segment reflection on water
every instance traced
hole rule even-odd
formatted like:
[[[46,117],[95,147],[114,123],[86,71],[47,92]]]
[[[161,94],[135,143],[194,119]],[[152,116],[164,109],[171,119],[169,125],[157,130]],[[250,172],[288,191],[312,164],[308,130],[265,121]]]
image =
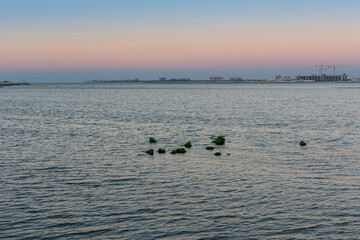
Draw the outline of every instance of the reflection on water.
[[[190,85],[120,84],[116,85],[41,85],[0,89],[0,167],[1,195],[0,238],[11,239],[156,239],[160,238],[191,239],[213,238],[270,239],[355,239],[360,235],[359,215],[360,185],[359,169],[360,137],[359,107],[360,95],[355,85],[348,89],[346,84]],[[150,148],[165,148],[169,151],[182,145],[191,140],[194,146],[185,155],[157,154],[150,156],[143,152]],[[204,148],[211,144],[211,136],[224,135],[227,140],[226,146],[217,148],[224,154],[218,158]],[[159,143],[148,144],[149,136],[155,136]],[[301,139],[309,144],[305,147],[298,146]]]

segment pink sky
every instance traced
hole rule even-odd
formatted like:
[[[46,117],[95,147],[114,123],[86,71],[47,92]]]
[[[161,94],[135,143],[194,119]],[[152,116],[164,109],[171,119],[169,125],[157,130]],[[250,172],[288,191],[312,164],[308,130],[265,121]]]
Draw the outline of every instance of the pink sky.
[[[1,37],[0,52],[0,70],[4,72],[65,70],[88,69],[119,69],[133,72],[160,69],[218,69],[219,74],[228,74],[219,70],[229,68],[236,69],[255,68],[288,67],[297,68],[312,67],[316,64],[360,65],[360,18],[350,12],[356,7],[333,1],[320,1],[326,5],[311,2],[313,7],[308,9],[309,3],[296,4],[281,0],[277,0],[278,5],[261,0],[261,7],[251,2],[241,3],[237,1],[224,5],[217,1],[211,0],[208,5],[203,3],[196,6],[187,1],[164,5],[160,1],[156,1],[159,11],[154,9],[150,10],[142,5],[133,5],[129,2],[127,7],[114,0],[114,10],[106,5],[87,6],[89,12],[78,12],[85,7],[79,5],[77,10],[72,10],[70,1],[63,4],[64,9],[50,5],[28,11],[32,6],[17,5],[11,1],[13,13],[10,8],[0,18],[3,26],[0,30]],[[304,15],[298,15],[301,9]],[[136,18],[130,13],[136,13]],[[193,7],[190,13],[189,6]],[[357,2],[346,0],[356,4]]]
[[[335,63],[345,63],[360,62],[360,50],[358,37],[341,37],[348,35],[344,32],[338,36],[330,36],[326,33],[319,34],[307,32],[306,36],[301,33],[288,33],[284,35],[272,35],[267,32],[256,32],[252,34],[244,34],[238,33],[231,35],[225,34],[221,35],[203,34],[184,35],[175,33],[158,35],[152,34],[122,36],[120,33],[110,37],[85,35],[69,37],[63,37],[59,34],[52,36],[39,35],[35,36],[23,36],[19,38],[5,37],[0,46],[1,57],[0,64],[2,69],[33,69],[67,67],[71,68],[86,67],[141,68],[177,67],[182,68],[198,66],[234,66],[238,65],[243,66],[294,64]]]

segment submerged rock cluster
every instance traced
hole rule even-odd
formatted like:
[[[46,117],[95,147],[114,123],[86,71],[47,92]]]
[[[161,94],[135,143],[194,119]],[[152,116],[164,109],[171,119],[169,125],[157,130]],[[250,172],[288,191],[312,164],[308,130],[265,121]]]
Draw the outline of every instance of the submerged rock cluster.
[[[186,148],[191,148],[192,146],[192,145],[191,141],[187,141],[183,146],[186,147],[184,148],[178,148],[171,151],[169,152],[173,155],[178,154],[183,154],[187,153],[187,150],[185,149]],[[219,136],[211,142],[218,146],[225,145],[225,137],[223,136]],[[160,154],[165,154],[166,152],[166,150],[162,148],[159,148],[157,152]],[[150,155],[154,155],[154,149],[150,149],[144,152]],[[149,143],[157,143],[157,141],[155,138],[151,137],[149,139]],[[209,151],[211,151],[215,149],[215,147],[213,146],[207,146],[205,149]],[[219,156],[223,153],[219,152],[217,152],[213,155],[218,156]],[[231,154],[226,154],[229,155]]]
[[[175,149],[169,152],[173,155],[178,154],[183,154],[187,153],[187,151],[185,148],[192,148],[192,144],[189,140],[189,142],[187,142],[182,146],[186,147],[184,148],[179,148]],[[213,143],[218,146],[222,146],[225,145],[225,141],[226,141],[224,136],[218,136],[217,138],[213,137],[213,139],[212,143]],[[211,151],[215,150],[215,147],[213,146],[206,146],[205,150]],[[162,148],[159,148],[157,152],[160,154],[165,154],[166,152],[166,150]],[[154,149],[150,149],[144,152],[150,155],[154,155]],[[156,139],[152,137],[149,138],[149,143],[157,143]],[[299,145],[303,147],[307,145],[307,143],[303,141],[300,141]],[[219,151],[214,153],[215,156],[220,156],[223,154]],[[227,153],[227,155],[230,155],[230,153]]]
[[[174,154],[184,154],[188,152],[184,149],[186,148],[179,148],[174,150],[173,150],[169,153]],[[183,146],[187,148],[191,148],[192,147],[192,143],[190,141],[186,143]],[[166,152],[166,150],[162,148],[159,148],[157,152],[160,154],[165,154]],[[144,152],[148,154],[150,155],[154,155],[154,149],[150,149]],[[151,137],[149,139],[149,143],[157,143],[157,140],[155,138]]]
[[[223,136],[217,136],[219,137],[215,138],[216,139],[212,141],[215,145],[220,146],[225,145],[225,137]],[[212,150],[216,149],[212,146],[208,146],[207,148],[206,146],[206,150]],[[220,156],[223,154],[220,152],[215,152],[214,155],[216,156]]]

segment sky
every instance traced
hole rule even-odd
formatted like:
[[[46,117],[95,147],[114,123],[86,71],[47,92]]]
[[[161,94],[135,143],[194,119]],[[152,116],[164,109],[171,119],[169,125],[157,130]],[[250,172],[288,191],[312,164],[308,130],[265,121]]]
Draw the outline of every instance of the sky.
[[[291,76],[319,73],[314,65],[338,65],[337,73],[348,73],[350,77],[360,77],[360,0],[355,0],[0,0],[0,80],[38,82],[81,82],[89,80],[122,79],[131,79],[152,80],[160,77],[177,78],[207,79],[211,76],[254,78],[272,78],[276,75]],[[329,68],[326,73],[333,74]]]

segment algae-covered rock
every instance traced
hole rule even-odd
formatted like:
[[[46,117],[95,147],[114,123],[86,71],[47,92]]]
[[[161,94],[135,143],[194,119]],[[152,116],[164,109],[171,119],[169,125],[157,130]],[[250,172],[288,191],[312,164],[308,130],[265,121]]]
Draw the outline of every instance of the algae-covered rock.
[[[157,141],[152,137],[149,138],[149,143],[156,143]]]
[[[216,156],[220,156],[221,154],[221,152],[217,152],[213,154]]]
[[[172,153],[170,154],[174,154],[181,153],[183,154],[187,152],[184,148],[179,148],[170,152]]]
[[[187,143],[183,145],[187,148],[191,148],[192,147],[192,143],[191,142],[187,142]]]
[[[219,136],[212,142],[215,143],[217,145],[224,145],[225,144],[225,140],[224,136]]]
[[[179,148],[175,150],[177,151],[175,152],[180,153],[186,153],[187,151],[183,148]]]
[[[307,145],[304,141],[300,141],[300,146],[306,146]]]
[[[164,149],[158,149],[158,153],[161,154],[166,153],[166,150]]]
[[[150,155],[154,155],[154,150],[152,149],[150,149],[145,152]]]
[[[209,151],[216,149],[212,146],[208,146],[207,145],[206,150],[211,150]]]

